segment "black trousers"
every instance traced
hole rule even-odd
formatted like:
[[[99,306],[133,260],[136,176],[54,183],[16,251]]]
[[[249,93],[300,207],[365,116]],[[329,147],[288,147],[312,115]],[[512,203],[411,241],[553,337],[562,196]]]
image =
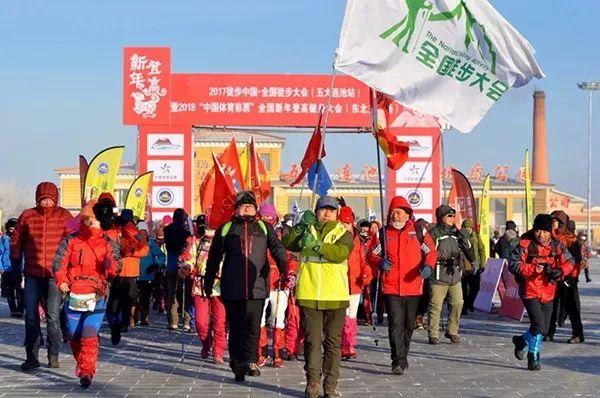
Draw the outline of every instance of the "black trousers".
[[[462,287],[464,304],[463,308],[470,310],[472,310],[474,303],[480,288],[480,272],[472,273],[465,272],[462,277],[461,281]]]
[[[222,299],[224,305],[226,310],[226,316],[229,327],[229,340],[228,345],[231,361],[230,365],[234,370],[236,365],[245,365],[249,363],[255,363],[258,359],[258,346],[260,334],[260,325],[264,303],[264,299],[242,300],[232,300]]]
[[[396,366],[407,367],[408,364],[407,357],[414,328],[415,322],[420,296],[407,296],[385,295],[384,299],[387,315],[388,313],[388,333],[391,349],[392,367]]]
[[[23,289],[21,286],[23,279],[23,273],[17,269],[17,271],[11,270],[12,271],[7,271],[2,274],[2,281],[4,285],[3,290],[5,294],[11,314],[18,313],[24,314],[24,301]]]
[[[552,314],[553,302],[551,301],[547,303],[542,303],[537,299],[523,299],[524,306],[527,311],[530,322],[529,332],[534,335],[540,333],[547,336],[550,323],[550,319]]]
[[[562,310],[569,319],[571,324],[572,332],[572,336],[584,337],[583,327],[581,319],[581,308],[577,282],[571,282],[568,286],[564,286],[561,301],[561,306]]]
[[[424,280],[423,288],[423,292],[419,298],[417,310],[417,315],[424,316],[428,312],[430,297],[430,278],[428,278]]]
[[[111,285],[109,297],[107,305],[107,319],[110,325],[115,326],[119,325],[123,327],[127,327],[130,325],[131,315],[131,309],[137,300],[137,288],[136,277],[116,277]]]

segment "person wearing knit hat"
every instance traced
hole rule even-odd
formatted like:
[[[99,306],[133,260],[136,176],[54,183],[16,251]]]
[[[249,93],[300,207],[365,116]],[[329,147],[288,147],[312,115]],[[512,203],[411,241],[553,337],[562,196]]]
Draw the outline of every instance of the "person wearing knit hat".
[[[356,346],[357,324],[357,315],[362,291],[364,287],[370,284],[372,276],[371,268],[367,262],[364,247],[360,238],[359,232],[355,225],[355,216],[351,207],[347,206],[342,206],[340,210],[339,219],[343,225],[353,236],[353,249],[348,258],[348,281],[350,298],[349,302],[349,306],[346,310],[346,315],[341,340],[341,350],[342,360],[348,360],[357,358]]]
[[[439,322],[443,303],[447,296],[450,309],[448,317],[447,329],[444,336],[454,344],[460,343],[459,328],[460,320],[463,304],[463,295],[461,281],[462,274],[465,264],[474,262],[474,250],[467,236],[455,226],[455,220],[456,210],[447,205],[440,205],[436,210],[436,224],[429,232],[435,243],[438,255],[435,272],[430,279],[430,299],[428,312],[429,324],[429,344],[435,345],[439,344]]]
[[[413,332],[415,326],[418,305],[423,289],[424,281],[430,277],[433,269],[436,265],[437,256],[436,247],[430,235],[415,223],[412,206],[403,196],[396,196],[391,201],[388,212],[386,228],[380,232],[380,236],[385,238],[383,244],[378,239],[373,241],[367,252],[367,257],[372,267],[379,270],[377,277],[381,280],[383,299],[388,317],[388,335],[391,351],[391,373],[395,375],[402,375],[408,368],[408,355]]]
[[[25,341],[26,359],[21,366],[22,371],[27,371],[40,367],[38,356],[39,351],[40,319],[38,311],[38,307],[45,297],[46,319],[48,337],[46,345],[48,350],[48,367],[53,368],[59,368],[60,326],[60,315],[61,293],[51,279],[54,256],[62,241],[69,233],[67,225],[71,223],[72,217],[71,213],[65,208],[58,206],[59,199],[57,186],[50,182],[41,182],[36,189],[36,207],[24,211],[19,217],[10,241],[10,256],[13,266],[20,267],[22,263],[25,277],[24,302],[25,312]]]
[[[527,353],[528,370],[540,370],[540,356],[543,336],[547,334],[549,329],[557,283],[562,279],[563,275],[567,275],[573,271],[575,264],[573,258],[563,243],[552,234],[553,217],[548,214],[539,214],[534,218],[533,229],[523,234],[517,247],[511,254],[508,261],[509,269],[519,284],[519,293],[527,311],[530,324],[528,331],[522,335],[513,336],[514,354],[517,359],[522,360]]]
[[[260,327],[259,350],[259,358],[256,364],[260,367],[264,366],[268,361],[270,357],[268,354],[268,327],[272,327],[273,349],[273,366],[278,368],[283,367],[283,358],[282,354],[285,347],[285,318],[290,290],[294,288],[296,270],[292,269],[288,260],[288,270],[287,274],[281,274],[278,269],[276,263],[272,257],[268,255],[268,260],[270,268],[270,289],[269,296],[264,305],[262,315]],[[279,239],[281,238],[282,232],[281,228],[277,228],[278,218],[276,207],[272,204],[262,204],[259,209],[259,213],[263,221],[273,227]],[[266,317],[267,309],[270,305],[271,311],[271,319],[268,326]]]
[[[230,328],[229,343],[230,365],[236,381],[241,382],[245,380],[245,376],[260,376],[261,372],[257,364],[259,357],[258,349],[259,345],[261,317],[265,299],[269,297],[270,268],[268,254],[270,254],[280,274],[285,275],[287,271],[287,253],[271,224],[260,219],[254,194],[248,190],[237,194],[235,212],[230,221],[224,223],[217,229],[209,251],[204,279],[204,289],[206,296],[211,297],[216,277],[220,274],[221,297],[226,309],[227,320]]]
[[[119,247],[101,228],[101,222],[97,219],[93,210],[94,202],[90,202],[81,210],[81,224],[78,231],[67,236],[61,243],[56,253],[53,263],[53,274],[56,287],[67,297],[64,308],[66,314],[69,342],[76,364],[75,371],[82,387],[89,388],[96,370],[96,364],[99,353],[99,331],[106,311],[109,282],[120,272],[121,266]]]
[[[321,377],[324,376],[323,385],[324,396],[340,396],[338,389],[341,356],[340,343],[347,308],[349,304],[348,267],[348,258],[354,247],[352,234],[346,230],[338,218],[340,205],[338,199],[328,196],[323,196],[318,199],[315,209],[316,213],[310,210],[304,211],[300,221],[282,237],[283,244],[290,251],[299,253],[299,276],[296,289],[297,302],[302,307],[303,329],[305,337],[304,352],[307,383],[304,397],[319,397],[321,388]],[[320,288],[327,285],[327,289]]]

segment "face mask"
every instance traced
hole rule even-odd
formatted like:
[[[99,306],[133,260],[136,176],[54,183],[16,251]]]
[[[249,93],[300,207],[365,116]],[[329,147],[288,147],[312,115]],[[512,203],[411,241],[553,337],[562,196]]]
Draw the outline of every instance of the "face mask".
[[[398,229],[399,230],[403,228],[405,226],[406,222],[393,222],[392,224],[394,228]]]

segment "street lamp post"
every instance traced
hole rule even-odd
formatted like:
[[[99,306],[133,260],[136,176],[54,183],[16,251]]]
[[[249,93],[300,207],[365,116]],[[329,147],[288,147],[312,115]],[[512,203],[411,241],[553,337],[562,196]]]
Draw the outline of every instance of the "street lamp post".
[[[578,83],[578,87],[583,90],[588,90],[588,103],[589,107],[588,124],[588,190],[587,205],[588,209],[587,218],[587,233],[590,246],[592,242],[591,225],[592,192],[592,92],[600,90],[600,82],[584,82]]]

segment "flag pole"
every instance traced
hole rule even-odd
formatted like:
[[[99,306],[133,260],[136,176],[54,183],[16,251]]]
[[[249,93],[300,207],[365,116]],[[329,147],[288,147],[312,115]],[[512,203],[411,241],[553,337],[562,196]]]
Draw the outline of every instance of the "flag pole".
[[[384,198],[382,181],[381,160],[379,144],[379,133],[377,119],[377,101],[376,97],[377,93],[373,88],[371,91],[372,115],[373,131],[375,135],[376,150],[377,156],[378,180],[380,200],[380,207],[382,222],[382,232],[380,237],[383,259],[387,260],[386,245],[386,221],[384,216],[385,212],[384,205]],[[381,269],[378,267],[376,285],[372,318],[373,331],[377,331],[375,317],[377,310],[379,295],[379,289],[381,281]],[[379,339],[374,340],[376,346],[378,346]]]
[[[323,128],[320,143],[319,149],[319,153],[315,170],[315,179],[313,183],[311,199],[310,206],[311,210],[315,206],[316,192],[316,188],[318,183],[320,162],[324,148],[325,137],[327,130],[327,125],[329,110],[331,106],[332,98],[332,93],[337,72],[334,66],[335,62],[332,65],[332,73],[327,106],[324,111],[324,117]]]
[[[299,193],[298,201],[301,203],[304,191],[304,181],[302,181],[301,186],[300,195]],[[321,112],[321,111],[318,112],[317,121],[317,128],[320,128]],[[321,147],[320,146],[319,159],[322,155],[321,150]],[[305,177],[307,186],[308,186],[308,181],[307,177]]]

